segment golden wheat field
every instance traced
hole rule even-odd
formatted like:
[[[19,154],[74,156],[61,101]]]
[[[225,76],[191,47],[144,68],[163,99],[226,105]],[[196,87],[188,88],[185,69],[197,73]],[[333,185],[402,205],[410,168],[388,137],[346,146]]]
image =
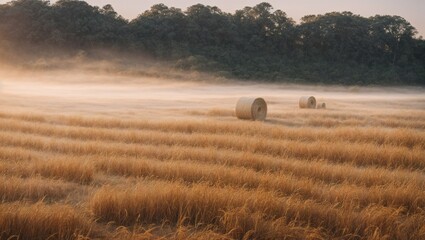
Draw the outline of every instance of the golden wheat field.
[[[79,74],[59,74],[5,75],[0,82],[0,239],[425,239],[425,96],[423,88],[384,88],[307,86],[209,81],[161,80],[150,78]],[[268,102],[268,116],[265,122],[236,120],[234,109],[236,101],[241,96],[261,96]],[[310,94],[327,103],[327,109],[298,109],[298,97]]]

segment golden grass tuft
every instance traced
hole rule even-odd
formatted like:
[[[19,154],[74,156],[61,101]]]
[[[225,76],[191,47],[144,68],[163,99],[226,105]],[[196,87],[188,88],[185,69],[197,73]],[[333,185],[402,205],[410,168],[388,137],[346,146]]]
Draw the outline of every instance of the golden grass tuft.
[[[85,184],[89,184],[93,180],[94,176],[94,167],[90,164],[84,161],[76,161],[72,159],[67,158],[63,159],[57,159],[53,158],[46,160],[36,160],[29,162],[6,162],[4,163],[0,161],[0,173],[7,175],[26,177],[39,176],[52,179],[58,180],[62,180]]]
[[[266,218],[262,212],[255,212],[253,213],[245,207],[240,208],[236,208],[225,212],[220,222],[221,226],[227,234],[229,236],[233,239],[322,239],[326,238],[322,234],[319,229],[315,229],[308,227],[300,227],[295,224],[287,223],[284,218],[273,220],[265,220]]]
[[[46,177],[56,179],[61,179],[75,182],[84,184],[88,184],[93,180],[94,176],[94,169],[91,164],[82,162],[74,161],[58,161],[53,159],[35,164],[32,169],[34,173]]]
[[[36,202],[41,200],[48,201],[52,201],[61,199],[66,197],[67,195],[78,187],[76,184],[67,183],[60,181],[44,179],[36,177],[37,178],[29,178],[25,179],[14,177],[6,177],[0,176],[0,200],[4,202],[7,201],[14,201],[18,200],[25,201],[31,201]]]
[[[114,221],[119,224],[131,225],[138,222],[143,223],[161,223],[167,221],[176,224],[180,222],[188,220],[194,224],[211,224],[218,223],[219,219],[218,215],[220,208],[226,204],[220,201],[227,201],[223,198],[217,198],[215,199],[207,197],[208,193],[200,191],[204,189],[193,192],[189,192],[186,188],[181,189],[179,184],[164,184],[160,182],[147,185],[138,185],[134,188],[121,191],[114,188],[105,187],[99,190],[93,197],[90,202],[91,208],[95,215],[106,221]]]
[[[70,206],[58,204],[50,205],[46,205],[42,203],[30,204],[15,204],[0,204],[0,239],[17,239],[28,240],[57,239],[65,240],[68,239],[76,239],[89,233],[90,229],[90,222]]]

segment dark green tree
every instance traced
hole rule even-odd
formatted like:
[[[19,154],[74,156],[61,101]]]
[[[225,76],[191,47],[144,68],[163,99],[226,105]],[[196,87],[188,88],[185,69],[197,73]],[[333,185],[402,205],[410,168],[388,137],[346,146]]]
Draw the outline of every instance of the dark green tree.
[[[121,38],[125,36],[126,21],[115,13],[112,7],[106,5],[106,8],[100,9],[96,7],[93,7],[83,1],[73,0],[58,0],[52,7],[54,14],[54,19],[59,36],[63,39],[66,39],[60,43],[79,48],[110,46],[124,40]]]
[[[399,61],[404,55],[404,58],[409,58],[412,53],[411,48],[413,44],[413,36],[417,33],[415,28],[408,22],[404,18],[397,16],[389,16],[387,15],[383,16],[378,15],[370,18],[371,22],[371,32],[373,44],[375,49],[379,50],[380,56],[377,57],[383,57],[394,66],[398,60]]]
[[[181,10],[177,8],[170,8],[163,4],[158,4],[151,7],[151,9],[146,11],[130,22],[130,29],[134,37],[136,47],[142,48],[145,51],[152,51],[155,56],[164,57],[169,56],[169,54],[175,54],[181,50],[181,45],[183,44],[186,37],[186,31],[187,19]]]
[[[238,10],[233,14],[223,12],[218,7],[199,4],[193,5],[185,11],[162,4],[155,5],[130,22],[122,18],[109,4],[102,7],[94,7],[83,1],[75,0],[60,0],[51,5],[49,1],[39,0],[17,0],[4,4],[0,4],[0,44],[10,50],[34,54],[55,53],[59,50],[75,53],[81,50],[88,52],[103,49],[119,50],[123,53],[150,55],[174,63],[177,68],[205,71],[214,71],[226,76],[247,79],[261,79],[275,81],[314,82],[350,84],[425,84],[425,40],[415,37],[416,29],[402,17],[377,15],[373,17],[367,18],[348,12],[334,12],[321,15],[306,15],[298,25],[281,10],[274,10],[270,4],[265,2]]]
[[[0,6],[0,30],[2,37],[10,41],[22,44],[38,44],[48,42],[53,36],[53,31],[55,23],[53,19],[53,12],[49,6],[49,1],[35,0],[16,0]]]

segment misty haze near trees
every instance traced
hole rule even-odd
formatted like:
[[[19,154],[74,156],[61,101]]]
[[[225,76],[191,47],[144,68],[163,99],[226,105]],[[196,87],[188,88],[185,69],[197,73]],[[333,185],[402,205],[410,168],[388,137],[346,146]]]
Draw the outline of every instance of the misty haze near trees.
[[[275,10],[269,3],[262,3],[252,7],[246,7],[232,14],[223,12],[217,7],[206,6],[201,4],[193,5],[184,11],[180,9],[157,4],[130,21],[118,15],[110,4],[101,8],[92,6],[83,1],[62,0],[52,4],[48,1],[36,0],[19,0],[0,5],[0,57],[7,60],[11,53],[28,55],[47,58],[59,54],[69,56],[84,51],[89,58],[100,58],[94,52],[101,50],[144,56],[169,63],[177,69],[203,71],[231,78],[277,81],[278,82],[350,84],[398,84],[421,85],[425,84],[425,40],[415,37],[416,29],[403,18],[398,16],[376,16],[367,18],[348,12],[334,12],[323,15],[306,15],[298,25],[282,10]]]

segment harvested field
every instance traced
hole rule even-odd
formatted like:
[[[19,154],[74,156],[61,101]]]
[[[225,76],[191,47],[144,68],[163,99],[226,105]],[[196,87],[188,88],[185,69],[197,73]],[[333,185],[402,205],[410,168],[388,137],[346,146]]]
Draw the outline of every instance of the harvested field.
[[[422,88],[356,88],[284,85],[230,82],[226,83],[215,82],[211,83],[150,79],[120,76],[40,74],[33,76],[4,76],[0,91],[0,239],[56,239],[386,239],[425,239],[425,94]],[[234,109],[238,97],[253,95],[264,98],[267,102],[267,119],[263,122],[237,120]],[[299,109],[299,97],[313,95],[321,102],[326,101],[326,109]]]

